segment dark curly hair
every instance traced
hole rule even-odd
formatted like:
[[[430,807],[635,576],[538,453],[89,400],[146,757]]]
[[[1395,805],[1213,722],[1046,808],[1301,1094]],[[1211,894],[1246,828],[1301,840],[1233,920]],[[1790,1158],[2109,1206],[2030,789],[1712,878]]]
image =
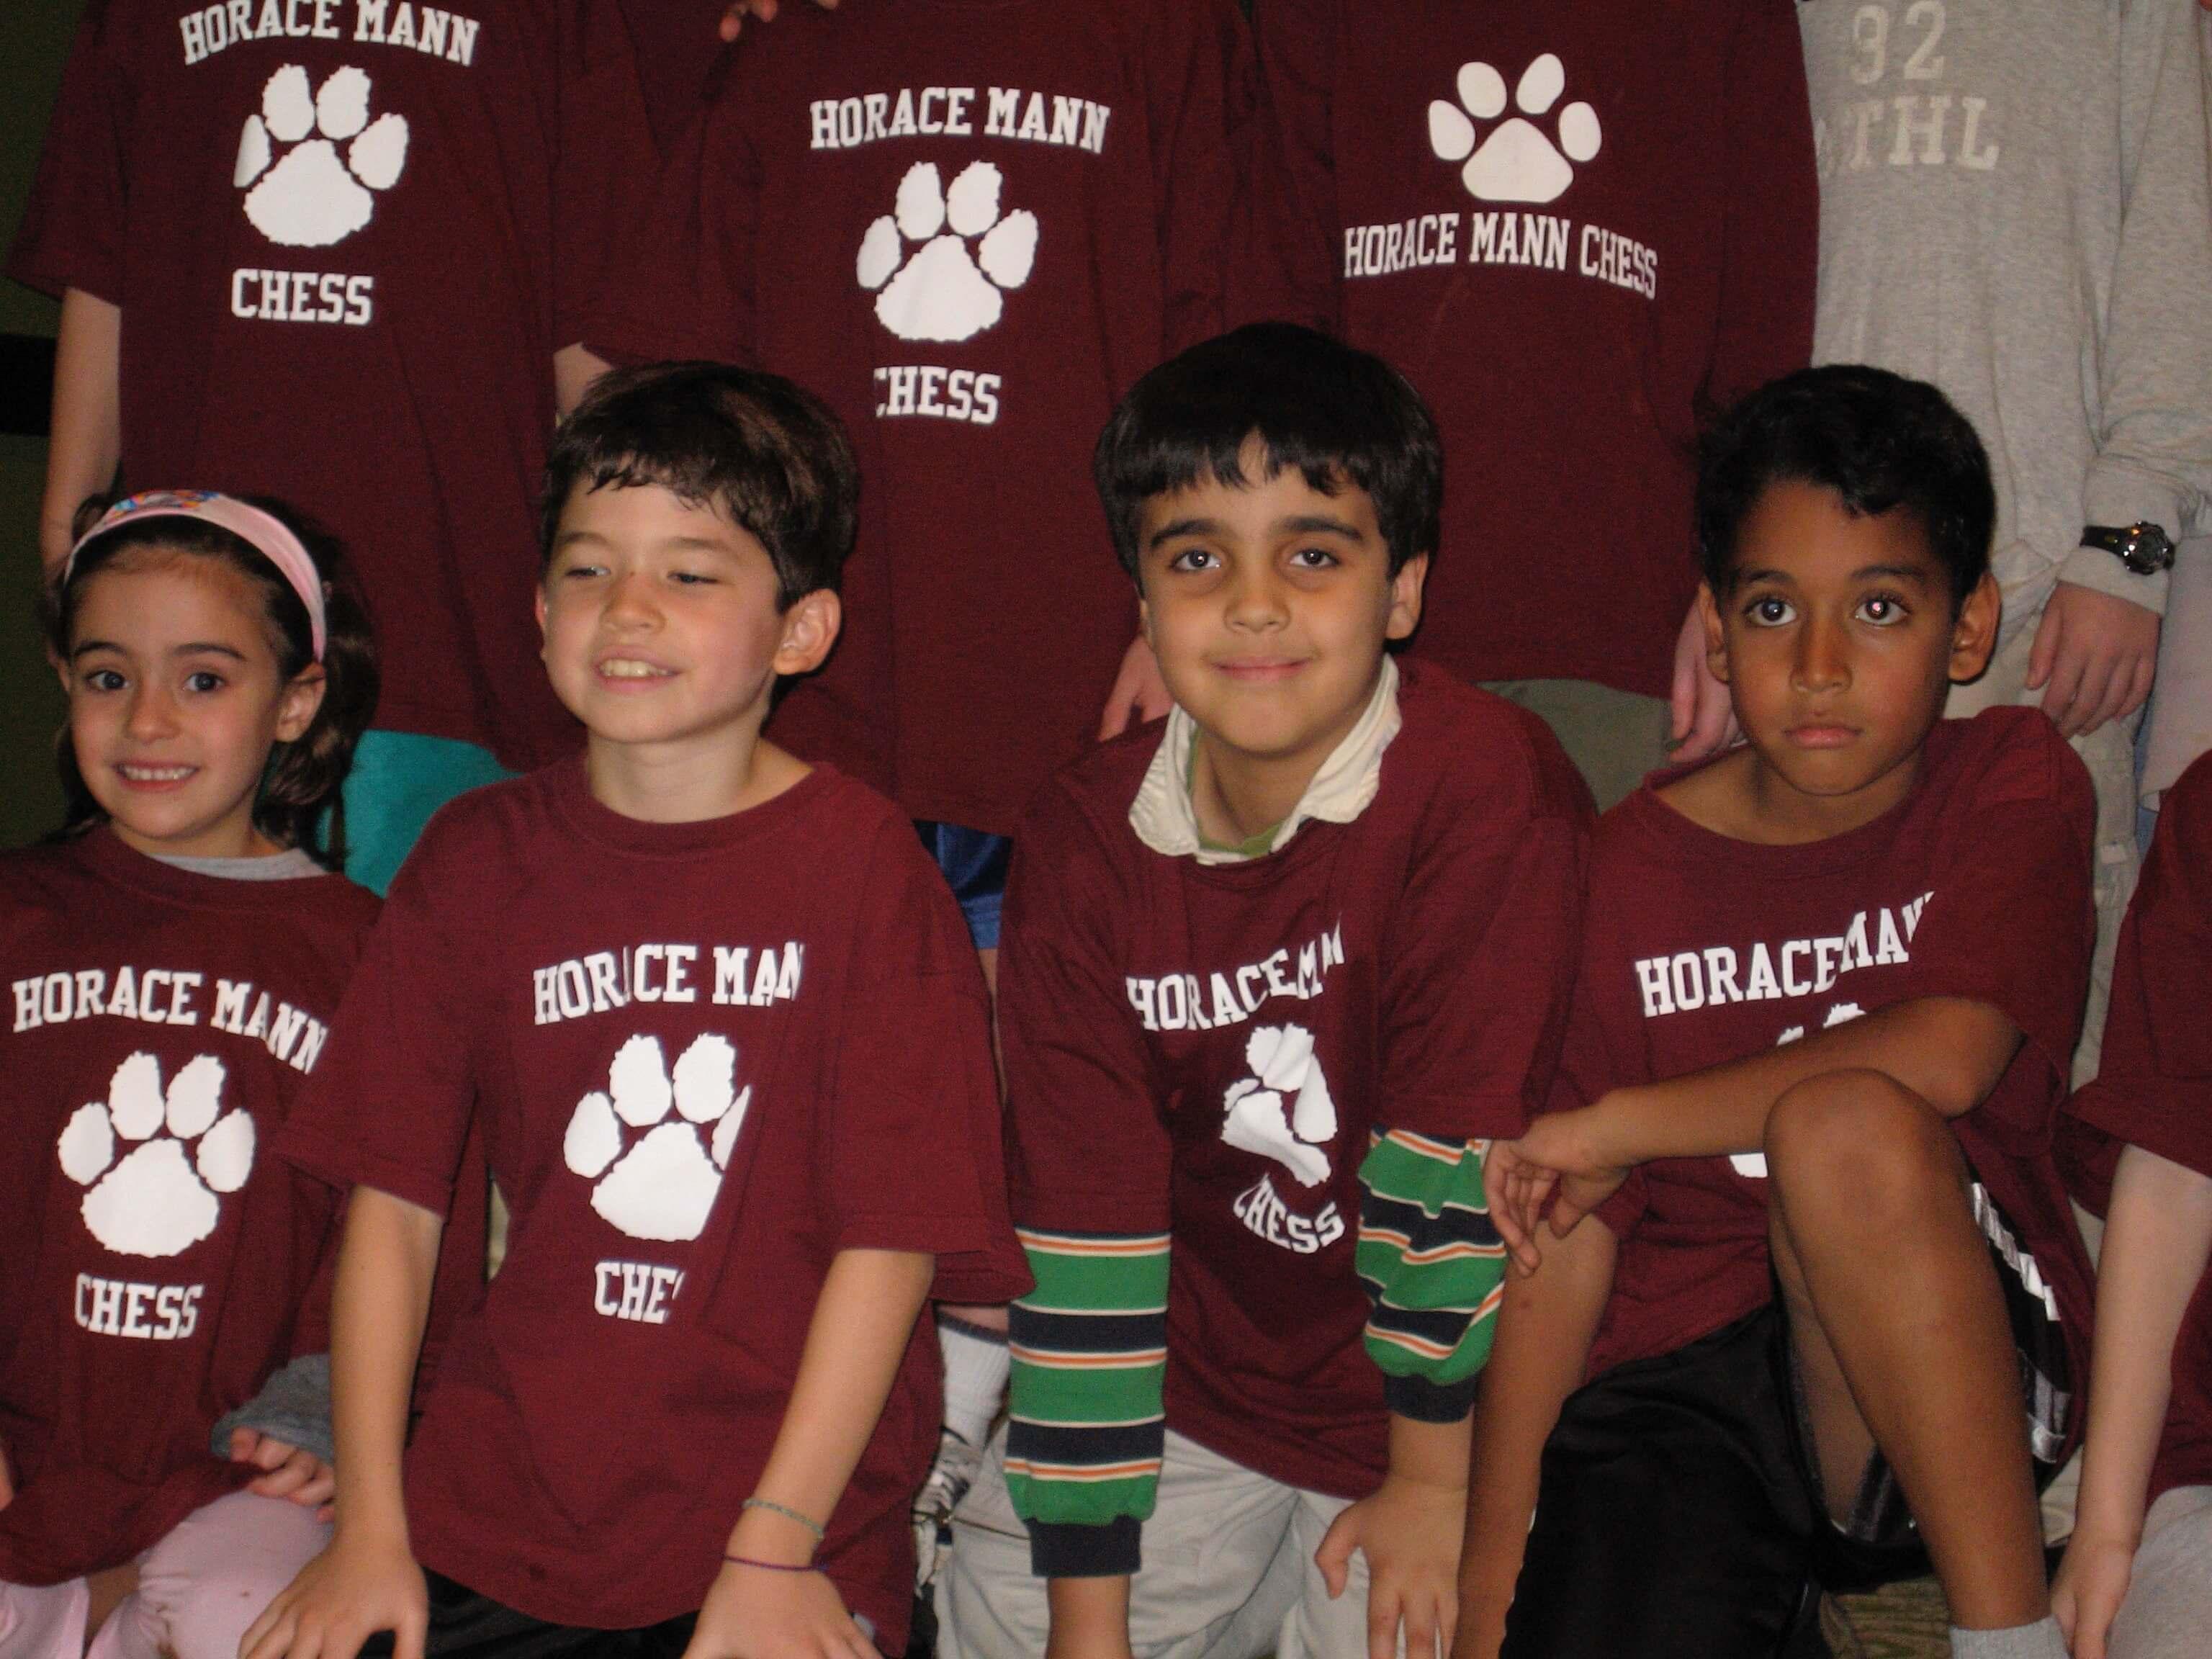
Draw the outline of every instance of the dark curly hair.
[[[323,696],[314,716],[298,738],[273,745],[254,806],[252,820],[260,832],[282,846],[301,848],[331,869],[342,866],[345,853],[340,789],[359,738],[370,724],[379,694],[380,676],[372,626],[356,579],[337,544],[284,504],[260,495],[238,498],[279,520],[300,538],[324,581],[325,619]],[[129,572],[176,556],[212,561],[245,578],[261,599],[264,620],[281,681],[288,683],[314,661],[310,620],[304,602],[270,560],[241,537],[217,525],[179,515],[127,520],[83,545],[44,592],[43,619],[48,647],[58,661],[69,660],[79,605],[88,581],[103,571]],[[64,836],[78,834],[106,817],[86,786],[66,725],[56,745],[65,808]],[[94,497],[80,507],[74,530],[81,536],[97,522],[112,498]]]

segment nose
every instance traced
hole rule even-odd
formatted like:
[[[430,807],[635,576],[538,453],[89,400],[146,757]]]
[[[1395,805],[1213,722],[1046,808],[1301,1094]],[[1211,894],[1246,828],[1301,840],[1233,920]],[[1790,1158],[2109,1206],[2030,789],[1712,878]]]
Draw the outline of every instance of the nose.
[[[647,573],[632,571],[617,575],[609,586],[603,611],[603,619],[610,624],[628,629],[647,627],[657,622],[659,614],[652,577]]]
[[[165,689],[156,684],[144,684],[133,687],[124,724],[127,735],[137,741],[151,741],[173,733],[177,726],[174,700]]]
[[[1267,565],[1261,564],[1243,568],[1234,574],[1228,590],[1225,618],[1230,628],[1262,633],[1280,628],[1287,623],[1289,610],[1285,588],[1276,572]]]
[[[1808,694],[1836,691],[1848,685],[1850,679],[1848,637],[1845,629],[1835,622],[1814,617],[1798,633],[1792,680],[1797,690]]]

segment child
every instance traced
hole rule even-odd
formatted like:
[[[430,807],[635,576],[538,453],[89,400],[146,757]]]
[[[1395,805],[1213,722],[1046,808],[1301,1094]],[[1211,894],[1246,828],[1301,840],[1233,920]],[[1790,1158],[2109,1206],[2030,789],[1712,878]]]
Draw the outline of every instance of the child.
[[[267,1412],[244,1408],[289,1357],[322,1355],[326,1309],[309,1290],[331,1241],[332,1197],[269,1155],[301,1079],[313,1069],[376,902],[324,867],[338,852],[317,836],[377,695],[368,623],[333,554],[311,545],[277,511],[209,492],[149,492],[115,504],[72,546],[52,589],[48,640],[70,702],[62,763],[69,826],[52,844],[0,859],[0,973],[11,992],[0,1035],[0,1656],[25,1659],[96,1654],[232,1659],[246,1626],[328,1534],[316,1511],[330,1497],[326,1425],[260,1435]]]
[[[1542,713],[1608,808],[1664,760],[1671,680],[1686,652],[1699,655],[1686,537],[1698,426],[1712,410],[1809,359],[1815,273],[1817,193],[1802,62],[1790,8],[1770,0],[1686,0],[1663,8],[1565,0],[1507,5],[1438,4],[1432,0],[1260,0],[1254,11],[1272,153],[1252,171],[1253,240],[1232,266],[1239,310],[1311,320],[1401,366],[1435,410],[1455,469],[1441,530],[1446,561],[1415,652]],[[1560,604],[1556,567],[1571,541],[1577,600]],[[1672,735],[1691,729],[1686,699]]]
[[[2054,1589],[2054,1605],[2077,1659],[2181,1659],[2201,1650],[2212,1616],[2212,1052],[2201,999],[2212,974],[2212,758],[2199,758],[2166,793],[2155,836],[2121,939],[2100,1075],[2070,1103],[2066,1151],[2081,1153],[2085,1200],[2106,1218],[2099,1268],[2099,1310],[2089,1429],[2076,1525]]]
[[[65,551],[70,513],[115,474],[273,488],[337,534],[354,553],[386,654],[385,694],[346,787],[352,874],[380,891],[432,809],[453,793],[570,751],[579,736],[538,675],[529,623],[533,493],[555,411],[556,354],[574,344],[617,204],[654,161],[627,28],[617,0],[363,0],[216,4],[210,0],[90,0],[84,11],[9,271],[63,301],[42,546],[51,568]]]
[[[1538,1255],[1536,1215],[1557,1185],[1540,1267],[1510,1296],[1478,1423],[1462,1650],[1514,1655],[1771,1655],[1812,1637],[1813,1578],[1893,1575],[1927,1552],[1948,1595],[1957,1656],[2062,1656],[2048,1613],[2031,1469],[2055,1470],[2075,1431],[2088,1304],[2086,1268],[2048,1148],[2081,1007],[2090,945],[2087,779],[2047,720],[2024,709],[1942,723],[1945,692],[1985,666],[1996,629],[1988,465],[1974,431],[1933,388],[1875,369],[1838,367],[1790,374],[1743,400],[1708,438],[1696,506],[1707,648],[1748,742],[1720,759],[1649,784],[1601,821],[1594,848],[1583,956],[1557,1109],[1492,1157],[1489,1194],[1516,1261]]]
[[[1489,1345],[1503,1254],[1480,1196],[1484,1136],[1515,1132],[1551,1066],[1570,973],[1588,805],[1578,778],[1535,718],[1385,650],[1415,626],[1437,526],[1441,460],[1433,424],[1407,383],[1379,360],[1290,325],[1263,325],[1195,347],[1139,380],[1100,439],[1096,476],[1175,709],[1061,773],[1017,836],[1001,1007],[1017,1215],[1039,1289],[1013,1310],[1013,1420],[961,1512],[939,1603],[948,1654],[1076,1653],[1340,1656],[1448,1641],[1473,1380]]]
[[[340,1484],[336,1539],[247,1636],[250,1659],[294,1652],[349,1659],[371,1632],[393,1631],[399,1651],[566,1651],[591,1630],[628,1630],[647,1653],[900,1652],[914,1571],[906,1509],[937,1442],[935,1350],[915,1319],[932,1286],[1000,1300],[1024,1284],[1000,1200],[995,1093],[981,980],[955,911],[904,819],[860,786],[759,740],[776,682],[818,664],[838,629],[837,574],[854,534],[854,461],[833,416],[780,378],[694,363],[610,376],[556,434],[547,479],[539,615],[549,677],[590,735],[582,759],[483,791],[441,812],[395,885],[287,1153],[352,1194],[333,1311]],[[475,1118],[513,1214],[505,1266],[448,1349],[402,1470],[405,1377],[458,1148]]]

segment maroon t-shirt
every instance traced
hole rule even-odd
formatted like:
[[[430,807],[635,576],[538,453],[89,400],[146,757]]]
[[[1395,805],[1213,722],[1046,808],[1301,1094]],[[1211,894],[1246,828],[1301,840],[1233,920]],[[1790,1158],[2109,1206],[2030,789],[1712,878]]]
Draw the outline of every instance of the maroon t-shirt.
[[[245,1483],[256,1471],[210,1455],[212,1424],[246,1401],[289,1356],[326,1347],[327,1302],[307,1296],[331,1236],[333,1194],[289,1169],[270,1150],[299,1086],[321,1055],[343,988],[377,908],[373,896],[335,875],[260,883],[189,873],[147,858],[98,829],[71,842],[0,858],[0,976],[9,985],[0,1037],[0,1445],[16,1495],[0,1512],[0,1582],[51,1584],[131,1559],[198,1507]]]
[[[535,763],[574,746],[574,728],[548,690],[532,617],[537,497],[553,412],[551,355],[578,338],[580,303],[594,282],[617,198],[646,186],[653,161],[629,38],[615,0],[476,0],[458,8],[330,0],[210,7],[191,0],[92,0],[81,25],[9,271],[35,289],[79,289],[122,307],[122,475],[133,486],[188,484],[284,497],[343,540],[363,575],[377,625],[384,672],[377,724],[489,745],[512,766]]]
[[[1448,466],[1441,548],[1415,649],[1470,679],[1561,676],[1664,696],[1675,641],[1695,586],[1689,531],[1695,433],[1711,410],[1810,357],[1817,252],[1817,191],[1802,49],[1791,7],[1777,0],[1698,0],[1662,7],[1559,0],[1474,6],[1455,0],[1266,0],[1255,15],[1271,120],[1231,283],[1234,311],[1313,321],[1396,363],[1422,392],[1444,435]]]
[[[576,761],[467,795],[440,812],[396,882],[284,1151],[312,1172],[444,1212],[464,1134],[477,1121],[512,1217],[503,1268],[449,1343],[405,1466],[409,1526],[422,1562],[534,1617],[582,1626],[640,1626],[698,1608],[779,1430],[823,1277],[838,1251],[859,1248],[936,1252],[939,1292],[957,1301],[1004,1301],[1027,1284],[1003,1201],[997,1098],[981,975],[956,908],[906,821],[872,792],[823,769],[757,809],[708,823],[664,825],[628,820],[594,801]],[[898,1651],[912,1593],[909,1503],[937,1446],[937,1347],[918,1329],[820,1553],[843,1595]]]
[[[2070,1101],[2060,1142],[2077,1194],[2100,1215],[2108,1206],[2112,1175],[2122,1145],[2133,1144],[2212,1177],[2212,1024],[2204,1008],[2205,988],[2212,983],[2212,757],[2197,760],[2163,798],[2155,837],[2121,933],[2099,1076]],[[2168,1416],[2151,1474],[2150,1498],[2179,1485],[2212,1484],[2212,1273],[2208,1273],[2191,1301],[2174,1344]]]
[[[1401,683],[1403,726],[1382,755],[1379,793],[1352,823],[1307,821],[1276,854],[1212,867],[1146,848],[1127,814],[1164,730],[1150,725],[1064,770],[1023,820],[1008,890],[1000,985],[1015,1217],[1045,1231],[1171,1236],[1166,1403],[1169,1426],[1249,1468],[1294,1486],[1354,1498],[1372,1492],[1386,1468],[1388,1427],[1382,1375],[1362,1348],[1368,1303],[1354,1270],[1362,1165],[1373,1133],[1401,1128],[1452,1141],[1516,1134],[1548,1085],[1571,981],[1588,815],[1586,792],[1540,721],[1435,669],[1411,665]],[[1230,1110],[1255,1075],[1301,1052],[1301,1109],[1318,1076],[1333,1124],[1260,1151]]]
[[[705,101],[709,77],[724,46],[718,30],[732,0],[621,0],[633,39],[648,118],[658,143],[665,149],[679,138]]]
[[[744,36],[705,120],[679,145],[647,220],[635,230],[586,330],[589,343],[622,358],[701,356],[757,363],[795,378],[833,404],[857,441],[865,479],[861,543],[846,573],[847,630],[826,671],[789,691],[773,729],[781,741],[890,787],[911,814],[1006,833],[1043,780],[1091,738],[1136,622],[1133,589],[1117,565],[1089,475],[1095,440],[1120,394],[1166,354],[1217,332],[1234,168],[1231,135],[1249,97],[1243,26],[1230,0],[1139,0],[1104,8],[1047,0],[901,0],[824,13],[799,3]]]
[[[1929,997],[1967,998],[1997,1006],[2025,1033],[2024,1043],[1988,1098],[1952,1123],[1972,1167],[2041,1267],[2068,1337],[2077,1387],[2087,1379],[2088,1271],[2051,1155],[2053,1131],[2081,1020],[2093,937],[2089,896],[2092,798],[2087,773],[2040,711],[2007,708],[1934,728],[1912,794],[1886,815],[1841,836],[1794,847],[1747,843],[1699,827],[1666,804],[1649,784],[1601,819],[1595,839],[1580,975],[1555,1098],[1579,1106],[1614,1088],[1669,1079],[1769,1049],[1899,1002]],[[1680,1347],[1766,1304],[1771,1296],[1765,1160],[1748,1153],[1643,1164],[1599,1213],[1622,1237],[1613,1293],[1589,1358],[1590,1373]]]

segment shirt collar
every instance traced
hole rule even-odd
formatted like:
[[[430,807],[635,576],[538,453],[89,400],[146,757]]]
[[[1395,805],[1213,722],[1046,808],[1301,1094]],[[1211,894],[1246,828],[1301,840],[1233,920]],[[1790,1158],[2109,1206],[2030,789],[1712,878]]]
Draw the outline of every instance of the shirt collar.
[[[1403,725],[1397,696],[1401,676],[1394,659],[1385,654],[1370,699],[1359,718],[1314,775],[1295,806],[1273,835],[1266,852],[1280,851],[1309,820],[1350,823],[1368,806],[1379,789],[1382,757]],[[1129,823],[1139,838],[1148,848],[1168,857],[1192,857],[1201,865],[1237,864],[1263,854],[1240,848],[1217,848],[1202,842],[1188,781],[1197,728],[1194,720],[1178,704],[1171,708],[1161,741],[1129,809]]]

